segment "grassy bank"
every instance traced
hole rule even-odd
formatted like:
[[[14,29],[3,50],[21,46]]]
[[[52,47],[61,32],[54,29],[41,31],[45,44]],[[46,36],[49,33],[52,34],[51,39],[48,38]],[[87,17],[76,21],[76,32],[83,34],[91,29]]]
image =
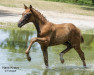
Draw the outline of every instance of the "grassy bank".
[[[41,0],[9,0],[11,1],[7,0],[0,0],[0,5],[1,5],[9,7],[15,7],[20,8],[18,7],[23,8],[23,4],[25,4],[29,6],[31,3],[35,9],[36,8],[43,10],[50,11],[54,11],[64,13],[78,14],[83,15],[94,16],[94,7],[85,5],[79,5],[67,3],[54,2]]]
[[[4,29],[13,30],[21,30],[32,31],[36,31],[36,29],[34,25],[32,24],[27,24],[25,25],[21,28],[20,29],[17,25],[17,23],[7,22],[0,22],[0,29]],[[81,30],[82,34],[94,34],[94,30],[82,30],[82,32]]]
[[[17,25],[17,23],[5,22],[0,22],[0,29],[4,29],[13,30],[25,30],[32,31],[30,30],[35,31],[35,28],[33,24],[27,24],[21,28],[20,29]]]

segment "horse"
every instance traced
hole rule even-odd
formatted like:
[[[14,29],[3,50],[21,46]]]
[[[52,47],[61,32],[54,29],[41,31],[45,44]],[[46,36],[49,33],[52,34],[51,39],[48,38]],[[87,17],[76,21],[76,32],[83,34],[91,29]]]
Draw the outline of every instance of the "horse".
[[[48,21],[39,11],[32,7],[32,6],[31,4],[28,8],[24,3],[24,7],[25,11],[22,14],[22,16],[18,23],[18,27],[20,28],[26,24],[30,22],[32,22],[34,25],[37,31],[37,37],[33,38],[30,42],[30,44],[26,51],[25,51],[27,58],[28,61],[31,61],[31,58],[29,54],[30,53],[30,49],[33,43],[38,42],[40,44],[42,52],[43,52],[45,66],[48,67],[48,53],[47,48],[50,46],[60,45],[61,44],[66,46],[67,48],[64,50],[59,54],[60,56],[60,60],[63,65],[64,61],[63,55],[69,51],[73,48],[75,49],[83,63],[83,66],[86,67],[84,52],[81,49],[80,44],[84,42],[84,39],[82,35],[81,34],[80,29],[78,29],[75,25],[71,23],[55,24],[51,22]]]

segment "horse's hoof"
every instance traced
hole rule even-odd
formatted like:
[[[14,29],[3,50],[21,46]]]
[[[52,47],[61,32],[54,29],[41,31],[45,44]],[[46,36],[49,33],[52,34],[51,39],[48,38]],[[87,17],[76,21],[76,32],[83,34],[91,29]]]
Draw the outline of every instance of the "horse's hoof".
[[[89,68],[87,66],[83,66],[85,68]]]
[[[29,57],[26,59],[30,62],[31,61],[31,57]]]
[[[83,65],[84,68],[89,68],[85,65]]]
[[[47,70],[49,67],[50,66],[46,66]]]
[[[64,59],[61,59],[61,63],[63,64],[64,63]]]

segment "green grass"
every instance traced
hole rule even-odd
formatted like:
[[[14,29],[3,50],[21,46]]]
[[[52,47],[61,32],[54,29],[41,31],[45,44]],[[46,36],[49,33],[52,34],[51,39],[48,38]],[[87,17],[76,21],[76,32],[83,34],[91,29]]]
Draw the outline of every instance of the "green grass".
[[[35,28],[33,24],[27,24],[25,25],[21,28],[20,29],[17,25],[17,23],[5,22],[0,22],[0,29],[4,29],[15,30],[27,30],[32,31],[30,30],[35,31]]]
[[[93,5],[92,0],[77,0],[79,1],[73,0],[44,0],[47,1],[52,1],[59,2],[72,3],[85,4],[92,5],[92,3]]]
[[[94,36],[94,30],[93,29],[91,30],[83,30],[81,31],[83,35],[84,34],[93,34]]]

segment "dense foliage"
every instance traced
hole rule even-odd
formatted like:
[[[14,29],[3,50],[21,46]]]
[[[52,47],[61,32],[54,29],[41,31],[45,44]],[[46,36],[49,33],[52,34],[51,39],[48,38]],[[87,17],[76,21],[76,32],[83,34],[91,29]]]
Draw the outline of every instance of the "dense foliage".
[[[48,1],[53,1],[60,2],[73,3],[86,4],[94,4],[94,0],[45,0]]]

